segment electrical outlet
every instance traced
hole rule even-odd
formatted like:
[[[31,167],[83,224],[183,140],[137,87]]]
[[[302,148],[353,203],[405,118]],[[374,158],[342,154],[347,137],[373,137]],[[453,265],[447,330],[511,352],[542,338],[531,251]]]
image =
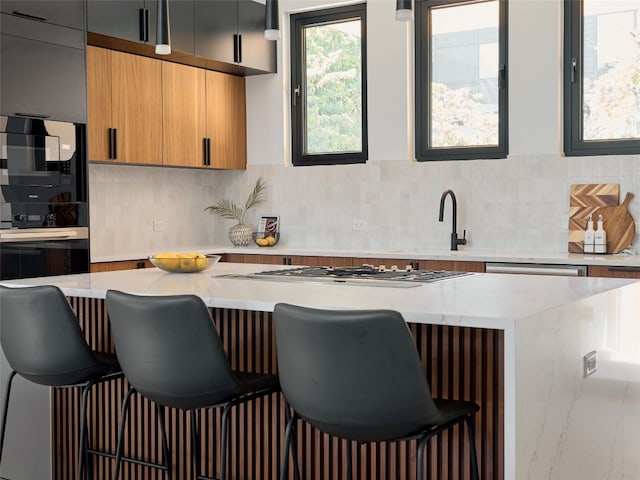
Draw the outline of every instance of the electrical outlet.
[[[352,225],[352,229],[355,230],[366,230],[367,228],[367,221],[363,219],[354,219]]]
[[[597,368],[597,352],[593,351],[583,356],[583,376],[586,377],[591,375],[596,372]]]
[[[153,231],[162,231],[166,230],[167,224],[166,226],[166,221],[162,220],[154,220],[153,223]]]

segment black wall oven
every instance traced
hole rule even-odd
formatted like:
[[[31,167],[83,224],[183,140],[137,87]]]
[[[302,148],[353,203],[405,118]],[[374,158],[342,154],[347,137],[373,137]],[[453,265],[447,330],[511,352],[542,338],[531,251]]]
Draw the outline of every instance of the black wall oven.
[[[0,117],[0,280],[77,273],[89,272],[89,236],[86,137],[86,125],[36,118],[16,117]]]

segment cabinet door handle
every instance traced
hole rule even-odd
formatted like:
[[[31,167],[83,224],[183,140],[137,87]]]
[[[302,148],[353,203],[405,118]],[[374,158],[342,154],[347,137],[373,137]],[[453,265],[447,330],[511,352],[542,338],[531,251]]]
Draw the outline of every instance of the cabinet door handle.
[[[113,160],[117,159],[117,129],[115,128],[109,128],[109,159]]]
[[[26,117],[41,119],[45,119],[50,118],[50,115],[45,115],[29,113],[17,112],[15,112],[15,116]]]
[[[149,10],[145,8],[141,8],[143,9],[139,9],[140,35],[140,41],[144,42],[148,42],[149,38]]]
[[[203,138],[203,165],[206,166],[207,164],[207,138]]]
[[[43,22],[47,21],[47,18],[38,16],[32,15],[18,11],[13,11],[12,13],[17,16],[33,20],[41,21]]]
[[[233,37],[234,37],[233,41],[234,45],[234,62],[237,63],[241,63],[242,61],[242,35],[240,34],[234,34]]]
[[[210,139],[208,138],[204,138],[203,141],[203,163],[205,166],[209,166],[211,164],[210,159]]]

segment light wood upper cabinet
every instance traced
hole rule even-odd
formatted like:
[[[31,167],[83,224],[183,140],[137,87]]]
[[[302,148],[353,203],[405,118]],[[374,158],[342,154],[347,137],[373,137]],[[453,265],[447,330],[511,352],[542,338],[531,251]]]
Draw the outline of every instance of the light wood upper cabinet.
[[[162,164],[162,102],[161,63],[154,59],[112,51],[112,76],[113,86],[112,93],[113,115],[114,124],[117,131],[116,139],[117,153],[116,160],[132,163],[145,164]]]
[[[87,50],[89,115],[88,125],[89,131],[89,159],[96,161],[111,161],[142,164],[162,164],[162,93],[161,66],[160,62],[149,58],[89,46]]]
[[[197,68],[168,62],[162,62],[162,104],[164,159],[164,165],[187,166],[204,166],[205,110],[205,71]]]
[[[244,78],[207,70],[206,77],[207,112],[206,121],[207,136],[211,141],[211,158],[210,163],[212,168],[229,169],[246,169],[246,117],[245,84]]]
[[[225,169],[246,169],[246,110],[244,78],[198,68],[96,47],[87,47],[89,118],[89,160],[173,166]]]
[[[90,160],[108,160],[112,158],[110,140],[111,128],[113,128],[112,111],[111,54],[111,50],[87,46],[87,68],[88,110],[88,151]]]

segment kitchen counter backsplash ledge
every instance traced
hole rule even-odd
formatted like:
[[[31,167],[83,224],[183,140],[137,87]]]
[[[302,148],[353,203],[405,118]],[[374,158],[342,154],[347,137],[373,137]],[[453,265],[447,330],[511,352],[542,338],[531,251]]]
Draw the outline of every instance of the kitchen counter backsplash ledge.
[[[211,254],[245,254],[268,255],[297,256],[313,256],[394,259],[465,261],[488,262],[534,263],[580,265],[598,265],[640,267],[640,255],[625,254],[605,255],[564,253],[507,252],[503,253],[466,250],[450,251],[444,250],[401,249],[393,250],[305,248],[289,247],[285,245],[268,248],[252,247],[234,247],[229,245],[221,246],[214,245],[197,247],[175,248],[176,252],[196,251]],[[91,262],[96,263],[144,259],[157,252],[133,252],[126,254],[92,256]]]

